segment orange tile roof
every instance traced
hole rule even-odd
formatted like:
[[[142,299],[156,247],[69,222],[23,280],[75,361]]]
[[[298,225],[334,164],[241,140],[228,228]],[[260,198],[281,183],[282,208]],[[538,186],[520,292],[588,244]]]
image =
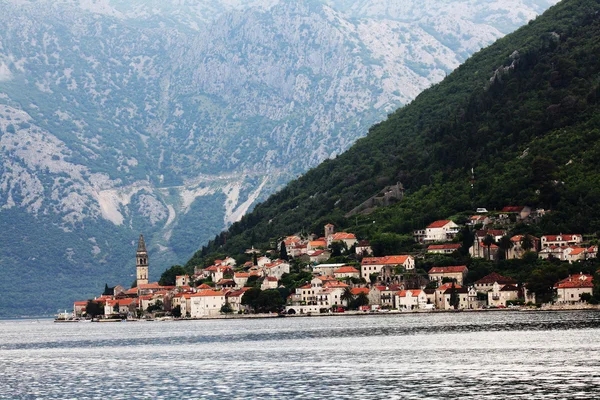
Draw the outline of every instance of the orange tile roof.
[[[439,220],[437,221],[436,221],[427,226],[427,228],[441,228],[448,224],[449,223],[453,221],[449,220]]]
[[[586,252],[586,248],[574,247],[572,251],[568,254],[571,256],[578,255],[582,253]]]
[[[157,283],[159,282],[153,282],[151,283],[138,285],[138,288],[143,290],[144,289],[159,289],[162,287]]]
[[[74,304],[74,306],[80,306],[84,305],[83,306],[87,305],[88,302],[86,301],[75,301]]]
[[[224,296],[224,293],[220,291],[210,290],[207,289],[191,295],[191,297],[213,297]]]
[[[202,284],[196,288],[200,289],[212,289],[212,287],[211,286],[204,283]]]
[[[400,296],[398,297],[407,297],[407,296],[410,292],[410,296],[415,297],[420,295],[422,291],[420,290],[402,290],[396,293]]]
[[[332,241],[341,240],[356,239],[356,237],[354,234],[350,233],[343,232],[339,232],[332,235]]]
[[[351,292],[353,295],[357,295],[361,293],[369,294],[369,289],[367,288],[353,288],[352,287]]]
[[[346,273],[352,273],[359,274],[360,272],[355,268],[351,266],[344,266],[334,271],[334,274],[339,273],[337,274]]]
[[[362,261],[361,265],[398,265],[403,264],[409,259],[410,255],[391,255],[393,256],[375,257],[365,257]]]
[[[319,240],[315,241],[310,241],[309,244],[312,247],[326,247],[327,244],[326,241],[322,241]]]
[[[342,282],[336,281],[328,281],[323,284],[323,287],[332,288],[337,288],[350,286]]]
[[[447,289],[452,288],[452,283],[445,283],[437,288],[436,290],[440,290],[444,291]],[[462,286],[458,284],[454,284],[454,287],[458,289],[458,288],[462,288]]]

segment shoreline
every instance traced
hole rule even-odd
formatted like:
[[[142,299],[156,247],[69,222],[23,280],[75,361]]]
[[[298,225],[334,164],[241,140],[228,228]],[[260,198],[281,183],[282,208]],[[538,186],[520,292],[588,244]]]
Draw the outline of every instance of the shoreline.
[[[564,312],[577,311],[600,311],[600,305],[593,305],[584,307],[580,306],[571,308],[558,307],[534,308],[507,308],[485,309],[444,310],[423,310],[401,311],[384,312],[370,311],[348,311],[341,313],[293,314],[245,314],[210,316],[195,318],[179,318],[167,319],[145,320],[141,319],[137,320],[129,320],[133,322],[138,322],[145,321],[147,322],[182,321],[215,320],[224,319],[222,320],[281,318],[342,317],[347,316],[375,316],[404,315],[429,314],[473,312]]]

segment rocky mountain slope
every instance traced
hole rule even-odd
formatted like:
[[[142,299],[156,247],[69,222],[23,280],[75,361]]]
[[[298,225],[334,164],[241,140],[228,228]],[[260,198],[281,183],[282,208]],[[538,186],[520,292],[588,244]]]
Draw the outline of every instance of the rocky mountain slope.
[[[156,277],[166,264],[184,260],[199,246],[295,176],[346,149],[374,123],[456,68],[467,56],[541,12],[555,1],[477,1],[415,2],[285,1],[149,2],[145,1],[75,0],[52,1],[0,0],[0,141],[2,148],[0,188],[0,225],[5,233],[0,241],[0,261],[6,276],[0,285],[2,312],[54,311],[59,300],[93,293],[104,281],[121,282],[133,273],[133,240],[141,230],[147,235]],[[40,298],[14,307],[9,302],[15,293],[34,290]],[[13,284],[24,275],[25,283]]]

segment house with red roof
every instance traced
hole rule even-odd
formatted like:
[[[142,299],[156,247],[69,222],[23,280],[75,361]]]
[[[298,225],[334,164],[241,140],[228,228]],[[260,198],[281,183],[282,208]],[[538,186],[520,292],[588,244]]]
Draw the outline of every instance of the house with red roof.
[[[309,241],[307,245],[307,254],[311,255],[314,251],[319,250],[325,249],[328,247],[327,240],[324,238],[320,238],[316,240]]]
[[[343,232],[339,232],[331,235],[327,237],[327,247],[329,247],[335,242],[343,242],[348,249],[358,242],[356,236],[352,233]]]
[[[276,289],[278,286],[278,280],[276,277],[270,276],[266,276],[263,280],[263,281],[260,288],[263,290]]]
[[[220,309],[225,303],[225,296],[224,292],[207,289],[190,295],[190,314],[191,318],[198,318],[210,316],[216,316],[220,314]]]
[[[257,264],[259,267],[263,267],[267,264],[271,263],[272,261],[269,257],[265,256],[263,256],[257,259]]]
[[[247,287],[242,287],[241,289],[233,290],[226,293],[226,300],[234,312],[243,311],[247,310],[249,308],[241,303],[242,299],[244,293],[251,288]]]
[[[130,316],[135,315],[135,312],[137,303],[135,298],[122,298],[124,299],[112,300],[106,300],[105,304],[104,311],[105,316],[118,315],[123,315]]]
[[[74,304],[74,308],[73,315],[76,317],[81,317],[84,313],[85,315],[85,310],[87,305],[87,301],[75,301]]]
[[[236,287],[236,282],[232,279],[226,279],[224,278],[215,283],[215,288],[219,290],[224,289],[231,289]]]
[[[290,272],[290,264],[286,261],[278,259],[271,263],[265,264],[264,269],[266,277],[274,277],[279,280],[283,274]]]
[[[492,285],[492,289],[487,293],[488,297],[488,305],[495,307],[501,306],[505,307],[507,305],[507,301],[512,300],[518,300],[520,296],[520,291],[518,287],[514,284],[503,284],[496,282]]]
[[[488,225],[492,222],[490,218],[491,217],[489,217],[485,215],[474,215],[472,216],[471,216],[466,224],[466,225],[473,226],[478,226],[484,227]]]
[[[324,262],[330,259],[331,257],[331,251],[327,249],[318,249],[320,250],[316,250],[312,251],[310,255],[308,256],[311,263],[319,263]]]
[[[585,293],[593,294],[593,278],[591,275],[580,273],[581,274],[570,275],[566,278],[558,282],[554,285],[557,295],[557,303],[573,303],[581,301],[581,295]]]
[[[458,250],[462,247],[462,243],[448,243],[444,244],[428,245],[427,250],[428,253],[437,254],[451,254]]]
[[[455,281],[458,285],[462,285],[466,276],[468,272],[468,268],[464,265],[460,266],[453,266],[433,267],[429,270],[428,274],[430,281],[436,281],[440,283],[442,282],[444,278],[451,279]]]
[[[395,300],[396,308],[403,310],[408,310],[423,309],[427,308],[427,297],[426,293],[422,290],[401,290],[395,293]]]
[[[360,278],[360,271],[355,268],[351,266],[343,266],[333,271],[333,275],[336,279],[345,278]]]
[[[495,272],[493,272],[474,282],[474,286],[475,290],[479,293],[486,293],[492,290],[495,283],[497,283],[500,285],[517,285],[517,281],[510,277],[506,277],[499,274]]]
[[[559,247],[576,246],[583,242],[583,238],[581,234],[560,234],[558,235],[545,235],[541,237],[541,247],[542,249],[553,246]]]
[[[179,275],[177,276],[176,277],[176,286],[179,287],[185,286],[189,286],[190,282],[190,278],[189,275]]]
[[[250,277],[250,273],[246,272],[235,272],[233,278],[236,285],[236,287],[240,288],[244,286],[247,282],[249,277]]]
[[[402,266],[405,270],[410,271],[414,270],[415,266],[415,262],[414,257],[407,255],[390,255],[392,256],[376,257],[364,257],[361,263],[361,277],[369,283],[371,274],[379,274],[383,267],[389,266],[393,267],[398,266]]]
[[[525,235],[515,235],[510,238],[513,245],[508,251],[508,258],[511,259],[522,258],[526,251],[524,248],[523,247],[523,243],[525,239]],[[540,239],[534,236],[529,235],[529,239],[532,241],[533,247],[527,250],[533,252],[537,252],[540,246]]]
[[[370,242],[366,240],[362,240],[355,244],[356,245],[355,249],[355,253],[360,256],[371,256],[373,255],[373,251],[370,245]]]
[[[459,232],[459,226],[451,220],[438,220],[428,225],[425,230],[425,236],[423,240],[425,243],[451,241]]]

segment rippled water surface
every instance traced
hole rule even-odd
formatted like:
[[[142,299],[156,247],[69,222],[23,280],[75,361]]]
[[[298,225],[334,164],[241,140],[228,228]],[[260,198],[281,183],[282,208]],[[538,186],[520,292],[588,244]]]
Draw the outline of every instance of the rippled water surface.
[[[545,398],[600,399],[600,312],[499,312],[293,318],[156,322],[56,324],[49,320],[0,321],[0,399],[174,398],[247,399],[253,398],[410,399],[435,398]]]

